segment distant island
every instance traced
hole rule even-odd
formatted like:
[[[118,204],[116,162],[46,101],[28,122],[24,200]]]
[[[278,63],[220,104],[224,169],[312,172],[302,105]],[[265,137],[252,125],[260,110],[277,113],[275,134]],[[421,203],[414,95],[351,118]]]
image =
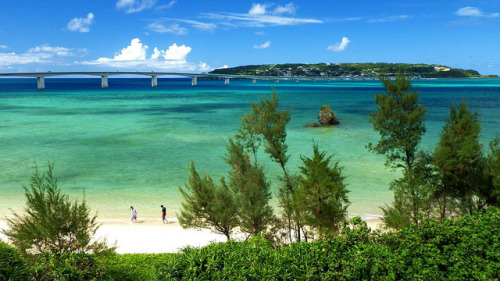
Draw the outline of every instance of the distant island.
[[[393,63],[329,63],[307,64],[293,64],[273,64],[251,65],[217,69],[210,72],[210,74],[250,75],[287,77],[296,76],[307,77],[311,76],[334,77],[365,77],[394,76],[400,71],[405,71],[407,74],[416,78],[498,78],[498,75],[480,75],[478,71],[470,69],[463,69],[455,68],[439,65],[417,64]]]

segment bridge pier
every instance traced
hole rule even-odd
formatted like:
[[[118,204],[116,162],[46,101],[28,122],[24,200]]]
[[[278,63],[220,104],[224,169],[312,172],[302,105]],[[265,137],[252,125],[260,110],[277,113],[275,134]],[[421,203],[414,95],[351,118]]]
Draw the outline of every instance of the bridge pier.
[[[158,83],[157,75],[152,75],[151,78],[152,76],[151,82],[151,86],[153,87],[157,87]]]
[[[192,78],[192,86],[196,86],[197,84],[197,78],[198,77],[194,76]]]
[[[229,78],[225,78],[224,83],[224,85],[229,85]]]
[[[256,84],[256,79],[252,79],[252,84]]]
[[[102,89],[107,89],[108,87],[108,76],[106,75],[101,75],[101,85]]]
[[[45,88],[44,76],[37,76],[37,89],[40,90],[44,90]]]

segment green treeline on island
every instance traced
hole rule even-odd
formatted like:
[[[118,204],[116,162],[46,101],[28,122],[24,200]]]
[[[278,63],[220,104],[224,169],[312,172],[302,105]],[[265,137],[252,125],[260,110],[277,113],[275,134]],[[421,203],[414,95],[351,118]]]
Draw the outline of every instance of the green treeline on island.
[[[424,119],[427,111],[419,102],[418,90],[413,88],[408,77],[399,72],[394,82],[390,77],[380,79],[385,89],[384,93],[374,95],[377,110],[371,113],[369,121],[381,138],[376,142],[367,144],[367,150],[385,156],[387,168],[401,171],[401,177],[392,181],[389,187],[394,193],[394,201],[382,207],[385,230],[372,230],[358,217],[347,220],[348,190],[340,163],[313,142],[311,156],[301,155],[302,164],[294,172],[288,165],[289,153],[286,141],[286,127],[291,118],[289,110],[280,108],[277,93],[250,104],[251,111],[242,116],[237,133],[227,141],[225,159],[230,168],[227,176],[216,182],[208,174],[200,175],[192,161],[186,185],[179,188],[184,198],[178,220],[183,227],[206,228],[225,235],[229,242],[213,244],[200,249],[187,248],[178,254],[143,255],[139,254],[118,255],[102,241],[92,239],[99,225],[84,202],[72,202],[61,192],[53,175],[53,165],[49,164],[47,172],[41,173],[36,170],[25,190],[27,202],[24,214],[15,214],[8,222],[10,230],[3,231],[13,246],[0,242],[0,280],[296,280],[495,280],[500,278],[500,142],[498,135],[491,141],[487,149],[479,142],[480,120],[477,113],[469,110],[466,102],[450,106],[450,114],[444,123],[438,143],[432,152],[420,149],[420,141],[426,130]],[[259,159],[263,154],[281,167],[283,173],[278,184],[278,211],[269,206],[271,184]],[[244,235],[240,242],[231,240],[236,232]]]
[[[467,69],[467,70],[439,65],[395,63],[328,63],[306,64],[297,64],[290,63],[286,64],[274,64],[252,65],[216,69],[209,73],[214,74],[248,75],[269,76],[302,76],[306,77],[310,76],[335,77],[368,77],[391,76],[396,76],[399,71],[404,71],[406,74],[416,78],[498,78],[498,75],[480,75],[477,70]]]

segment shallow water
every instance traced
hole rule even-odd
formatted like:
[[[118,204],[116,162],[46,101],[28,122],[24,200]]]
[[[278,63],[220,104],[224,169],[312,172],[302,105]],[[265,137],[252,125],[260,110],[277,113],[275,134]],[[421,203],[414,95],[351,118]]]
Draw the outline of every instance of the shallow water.
[[[128,217],[130,205],[135,205],[141,217],[160,217],[160,203],[168,207],[168,216],[173,216],[180,207],[181,197],[178,188],[187,180],[190,161],[194,160],[199,173],[209,173],[216,180],[227,173],[228,168],[224,160],[226,140],[236,133],[240,116],[249,110],[248,102],[256,102],[261,97],[269,97],[272,86],[277,90],[281,107],[291,109],[292,120],[287,129],[290,159],[288,167],[293,173],[301,163],[300,155],[311,156],[313,141],[343,165],[350,193],[350,215],[381,215],[379,207],[393,199],[387,185],[399,174],[384,167],[384,158],[367,151],[365,145],[369,142],[376,142],[378,136],[368,122],[370,112],[375,110],[373,94],[383,92],[379,81],[283,82],[278,84],[262,81],[253,84],[249,81],[231,81],[231,85],[223,85],[223,81],[199,81],[198,86],[192,87],[187,79],[159,79],[158,88],[151,88],[149,79],[131,78],[109,79],[109,89],[100,90],[100,79],[46,79],[46,90],[37,92],[35,79],[0,79],[0,216],[8,215],[11,209],[18,211],[24,206],[24,193],[22,186],[27,184],[36,162],[42,171],[48,162],[53,160],[60,187],[72,197],[81,199],[84,192],[88,204],[103,218],[111,219]],[[500,79],[414,80],[419,89],[421,101],[428,110],[426,117],[427,132],[422,143],[423,149],[433,150],[451,104],[466,100],[471,108],[478,111],[482,122],[481,140],[486,144],[500,131]],[[334,128],[305,128],[304,124],[316,121],[319,107],[324,104],[330,105],[342,123]],[[259,160],[263,164],[275,191],[281,174],[279,166],[262,153]]]

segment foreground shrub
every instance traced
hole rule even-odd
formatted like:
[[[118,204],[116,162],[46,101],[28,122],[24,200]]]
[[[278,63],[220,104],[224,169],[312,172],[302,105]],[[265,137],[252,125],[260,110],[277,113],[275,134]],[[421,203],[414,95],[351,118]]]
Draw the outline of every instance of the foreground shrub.
[[[154,280],[160,280],[158,276],[159,272],[159,267],[167,263],[169,259],[170,259],[177,254],[124,254],[120,255],[108,255],[98,258],[106,272],[102,277],[103,280],[109,280],[132,281],[139,280],[143,281]]]
[[[358,218],[351,220],[351,226],[345,225],[340,236],[329,240],[309,243],[294,243],[286,247],[275,249],[272,244],[261,236],[257,236],[246,242],[238,242],[230,241],[226,243],[213,244],[201,249],[188,248],[165,263],[160,269],[159,278],[171,280],[181,279],[189,280],[326,280],[500,280],[500,213],[498,209],[491,208],[484,212],[439,223],[427,219],[418,226],[414,225],[397,232],[384,234],[372,231]]]
[[[104,269],[95,255],[83,253],[66,253],[61,255],[51,254],[40,254],[35,256],[34,255],[30,265],[30,279],[39,281],[50,280],[63,280],[67,281],[74,280],[102,280],[102,276],[104,275]]]
[[[25,261],[20,252],[16,249],[1,241],[0,242],[0,280],[23,280],[27,279],[28,274],[27,270],[27,266]]]

